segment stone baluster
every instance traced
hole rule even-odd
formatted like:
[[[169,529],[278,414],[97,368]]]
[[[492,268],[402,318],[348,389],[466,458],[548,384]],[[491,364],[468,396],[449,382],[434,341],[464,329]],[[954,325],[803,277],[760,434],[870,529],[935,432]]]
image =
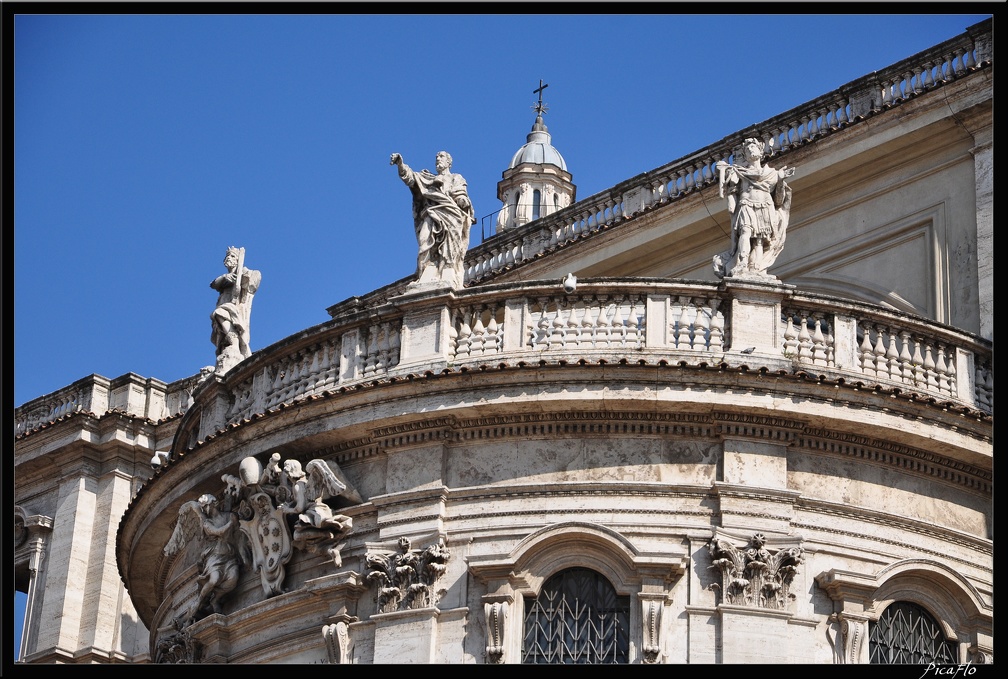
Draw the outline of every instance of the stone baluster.
[[[721,300],[717,298],[712,298],[709,300],[711,313],[711,318],[708,349],[713,352],[719,352],[723,350],[724,342],[724,316],[719,311]]]
[[[662,180],[656,179],[651,182],[650,187],[649,206],[663,203],[667,200],[666,185],[666,180]]]
[[[612,335],[612,324],[611,320],[612,308],[612,303],[609,295],[599,295],[599,302],[600,309],[596,324],[595,341],[595,345],[599,347],[608,347],[611,341]]]
[[[808,133],[807,135],[810,140],[818,136],[819,132],[818,117],[818,112],[813,112],[810,116],[808,120]]]
[[[472,328],[472,334],[471,355],[478,356],[485,354],[486,336],[486,328],[483,322],[483,308],[477,308],[473,314],[474,322]]]
[[[467,308],[459,312],[459,320],[457,334],[455,341],[455,350],[456,356],[460,359],[465,359],[470,355],[470,351],[472,339],[472,332],[469,320],[470,312]]]
[[[786,324],[784,332],[783,352],[785,356],[797,356],[798,350],[797,331],[794,326],[793,315],[789,313],[786,319]]]
[[[900,331],[901,345],[898,360],[900,368],[898,372],[891,373],[892,378],[897,378],[904,382],[911,382],[915,380],[913,365],[912,361],[913,359],[909,349],[910,341],[909,333],[905,331]],[[892,341],[895,345],[895,336]]]
[[[815,318],[815,330],[812,336],[813,363],[817,365],[828,365],[826,342],[822,329],[822,327],[825,323],[824,319]]]
[[[710,317],[704,307],[702,300],[698,300],[696,307],[696,316],[694,324],[693,340],[691,344],[691,348],[698,351],[705,350],[709,347],[709,339]]]
[[[549,346],[555,345],[564,346],[564,331],[565,323],[563,317],[563,305],[562,301],[557,300],[554,302],[556,309],[550,328],[550,339]]]
[[[616,299],[615,309],[612,321],[612,328],[616,336],[614,339],[618,342],[620,346],[626,346],[628,330],[627,325],[627,320],[624,311],[625,298]]]
[[[926,384],[926,378],[923,365],[924,363],[921,347],[921,343],[919,339],[913,338],[914,350],[910,360],[912,380],[915,385]],[[909,340],[911,335],[907,332],[902,333]]]
[[[591,348],[596,346],[598,317],[598,306],[596,298],[585,298],[585,312],[581,320],[581,325],[579,337],[583,339],[587,347]]]
[[[572,302],[566,320],[564,331],[565,340],[568,346],[581,347],[581,318],[582,314],[579,315],[579,311],[583,311],[583,301],[579,299]]]
[[[484,342],[484,353],[497,353],[501,351],[503,345],[501,333],[501,327],[497,320],[498,308],[496,305],[490,308],[490,313],[488,322],[486,326],[486,339]]]
[[[929,390],[938,390],[939,384],[937,369],[937,365],[934,359],[934,346],[929,343],[925,345],[925,351],[923,365],[924,374],[927,386]]]
[[[799,346],[798,354],[800,359],[806,361],[811,361],[813,356],[812,351],[812,339],[808,329],[808,319],[805,312],[800,312],[799,316],[801,319],[798,338]]]
[[[891,328],[888,329],[888,346],[885,352],[886,373],[889,378],[897,381],[901,376],[900,355],[897,349],[896,331]]]
[[[972,70],[977,67],[977,63],[974,57],[973,51],[970,49],[966,49],[963,55],[963,66],[965,70]]]
[[[363,377],[370,377],[374,375],[376,369],[376,365],[378,354],[378,326],[370,326],[368,333],[368,339],[367,350],[365,358],[363,373]]]
[[[862,330],[862,342],[860,346],[860,366],[863,373],[876,375],[876,364],[875,359],[876,355],[871,340],[871,327],[865,323]]]
[[[837,112],[837,126],[842,127],[851,121],[850,120],[847,110],[849,105],[849,100],[845,98],[840,100]]]
[[[951,390],[950,385],[951,383],[948,363],[946,359],[945,344],[939,343],[937,347],[937,357],[935,363],[935,370],[937,374],[937,387],[938,391],[943,393],[954,394]]]
[[[673,329],[673,343],[676,348],[692,349],[692,325],[690,313],[691,309],[691,299],[687,296],[679,296],[678,301],[680,308],[680,312]]]

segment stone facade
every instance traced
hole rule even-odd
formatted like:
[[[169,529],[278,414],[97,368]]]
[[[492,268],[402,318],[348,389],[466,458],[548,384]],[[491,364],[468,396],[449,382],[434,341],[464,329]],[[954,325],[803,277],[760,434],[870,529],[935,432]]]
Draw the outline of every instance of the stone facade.
[[[29,662],[410,663],[505,664],[562,657],[566,643],[536,645],[542,603],[564,573],[603,590],[618,652],[609,656],[600,630],[586,653],[627,663],[867,663],[877,654],[879,621],[900,602],[928,612],[954,662],[990,662],[993,656],[992,433],[992,53],[990,23],[696,153],[542,218],[506,229],[466,255],[464,288],[424,290],[396,284],[330,307],[331,321],[256,352],[230,369],[169,385],[131,375],[111,381],[94,376],[17,408],[15,539],[17,585],[30,593],[25,658]],[[337,479],[326,493],[305,492],[345,518],[348,530],[319,550],[291,546],[268,588],[260,570],[246,563],[216,608],[193,615],[205,568],[194,537],[169,550],[183,506],[205,495],[248,499],[270,483],[248,469],[289,459],[323,463]],[[797,166],[788,241],[768,280],[716,280],[709,263],[725,246],[729,215],[720,206],[715,168],[745,137],[764,138],[774,167]],[[285,511],[298,475],[265,491],[271,511]],[[576,288],[560,283],[566,272],[577,273]],[[277,522],[278,536],[298,524]]]

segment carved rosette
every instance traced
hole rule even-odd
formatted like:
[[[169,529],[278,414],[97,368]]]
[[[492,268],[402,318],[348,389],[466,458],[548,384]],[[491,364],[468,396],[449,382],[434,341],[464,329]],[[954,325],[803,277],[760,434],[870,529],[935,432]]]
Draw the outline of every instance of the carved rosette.
[[[442,539],[422,551],[412,550],[410,539],[403,537],[398,540],[399,553],[384,551],[371,552],[366,555],[367,580],[377,585],[377,602],[379,612],[389,612],[435,606],[438,601],[439,593],[433,586],[446,569],[450,554]]]
[[[765,548],[766,538],[762,533],[756,533],[750,540],[748,548],[739,548],[726,539],[715,536],[707,546],[712,559],[711,568],[721,569],[722,582],[710,587],[721,592],[721,603],[772,609],[785,609],[793,597],[788,589],[803,558],[801,547],[788,547],[773,553]]]

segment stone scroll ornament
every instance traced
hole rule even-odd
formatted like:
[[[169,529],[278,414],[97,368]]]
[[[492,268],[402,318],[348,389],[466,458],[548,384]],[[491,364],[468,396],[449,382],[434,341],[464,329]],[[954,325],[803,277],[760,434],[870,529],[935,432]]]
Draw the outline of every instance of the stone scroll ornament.
[[[779,170],[763,165],[764,143],[757,138],[748,138],[743,141],[740,160],[737,153],[735,162],[718,161],[715,166],[719,180],[719,194],[726,199],[731,223],[731,248],[713,257],[713,269],[718,278],[776,279],[766,271],[775,261],[783,249],[790,214],[792,190],[785,180],[794,175],[795,169],[784,166]]]
[[[404,163],[400,153],[390,155],[390,164],[397,167],[400,179],[409,187],[413,198],[412,209],[418,246],[416,281],[413,285],[423,286],[443,284],[456,289],[463,287],[464,257],[469,245],[470,228],[476,221],[467,190],[467,183],[461,175],[451,172],[452,158],[445,150],[436,154],[436,174],[428,170],[416,171]]]
[[[225,487],[219,501],[214,495],[206,494],[181,506],[175,529],[163,552],[169,557],[189,546],[200,550],[196,601],[176,622],[176,628],[181,629],[206,614],[221,611],[221,600],[235,588],[243,571],[259,571],[264,594],[267,598],[283,592],[287,564],[296,550],[327,555],[335,567],[343,565],[339,552],[343,540],[352,527],[352,518],[334,512],[327,502],[341,496],[352,502],[361,502],[360,495],[352,488],[335,463],[319,459],[310,460],[303,471],[299,461],[290,458],[280,467],[280,454],[274,453],[265,467],[254,457],[247,457],[239,464],[238,475],[225,474],[221,477]]]
[[[715,536],[707,546],[713,562],[710,568],[721,570],[722,582],[710,585],[712,589],[721,591],[721,603],[771,609],[784,609],[793,597],[788,590],[798,567],[803,560],[803,553],[800,547],[789,547],[773,553],[765,548],[766,539],[762,533],[756,533],[751,539],[748,548],[738,548],[726,539]]]
[[[385,551],[370,552],[366,556],[367,580],[376,584],[378,609],[382,613],[436,606],[439,596],[434,584],[446,570],[450,554],[444,543],[443,539],[421,551],[413,550],[409,538],[403,537],[398,540],[399,552]]]
[[[261,272],[244,267],[245,249],[231,246],[227,250],[223,261],[228,273],[217,276],[209,285],[218,292],[217,304],[211,315],[211,342],[215,345],[216,357],[216,366],[215,371],[219,374],[224,374],[235,365],[251,355],[250,342],[250,317],[253,298],[261,282]]]

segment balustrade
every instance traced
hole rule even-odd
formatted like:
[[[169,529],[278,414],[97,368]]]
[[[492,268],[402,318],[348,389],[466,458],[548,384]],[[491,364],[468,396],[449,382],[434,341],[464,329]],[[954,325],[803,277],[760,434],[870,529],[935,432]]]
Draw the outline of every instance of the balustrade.
[[[725,360],[733,333],[727,310],[734,305],[764,305],[762,298],[747,299],[748,290],[719,284],[602,279],[579,281],[576,295],[563,293],[555,283],[533,282],[518,290],[512,285],[462,289],[446,300],[445,355],[440,359],[460,368],[471,362],[528,360],[529,355],[549,355],[558,361],[581,358],[577,353],[595,350],[637,361],[666,362],[671,351],[710,355],[711,364]],[[873,307],[864,311],[858,304],[788,292],[782,305],[776,335],[761,340],[747,327],[746,336],[766,348],[749,353],[744,360],[751,370],[764,365],[779,370],[783,359],[791,359],[794,370],[833,371],[839,379],[899,387],[993,413],[992,347],[969,335]],[[363,321],[352,311],[345,326],[336,317],[332,326],[308,337],[259,352],[223,377],[210,379],[216,389],[197,389],[201,375],[169,385],[165,409],[170,415],[188,409],[192,390],[199,404],[203,393],[224,394],[231,405],[219,425],[226,426],[304,397],[416,370],[412,365],[399,366],[407,318],[431,319],[429,309],[412,316],[408,306],[375,309],[376,321]],[[95,376],[15,410],[16,434],[21,434],[70,412],[97,408],[104,414],[109,398],[108,380]],[[211,397],[202,406],[208,408],[217,396]]]
[[[620,186],[618,197],[608,192],[597,194],[531,223],[531,230],[547,248],[557,247],[633,216],[637,212],[625,209],[621,198],[637,190],[651,196],[644,207],[680,198],[716,181],[715,163],[728,157],[754,129],[761,130],[766,148],[776,154],[830,133],[874,112],[894,106],[922,92],[968,74],[982,62],[989,61],[987,53],[990,36],[978,36],[976,45],[969,36],[960,36],[898,64],[826,94],[791,111],[738,132],[719,143],[647,173],[632,182]],[[535,256],[538,250],[519,247],[530,235],[530,229],[521,228],[503,232],[469,253],[465,275],[468,282],[480,281]],[[855,117],[852,100],[860,102]],[[496,257],[499,252],[508,253],[503,257]]]

